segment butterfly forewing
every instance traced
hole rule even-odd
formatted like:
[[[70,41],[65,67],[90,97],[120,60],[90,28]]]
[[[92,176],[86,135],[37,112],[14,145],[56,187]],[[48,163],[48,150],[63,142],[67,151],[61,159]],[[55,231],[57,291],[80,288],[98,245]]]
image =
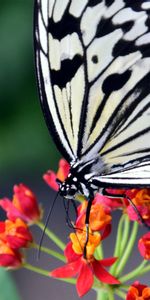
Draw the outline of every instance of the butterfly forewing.
[[[89,0],[38,0],[35,6],[35,30],[36,62],[42,105],[48,126],[58,147],[65,158],[70,162],[75,160],[88,161],[98,156],[105,167],[97,171],[98,175],[102,175],[102,181],[118,182],[119,177],[122,183],[128,180],[132,186],[132,179],[138,183],[145,178],[150,184],[150,169],[149,165],[150,157],[150,40],[150,1],[140,1],[117,0],[113,1]],[[123,170],[127,172],[124,176]],[[146,161],[146,166],[142,165]],[[115,171],[115,175],[110,174]]]

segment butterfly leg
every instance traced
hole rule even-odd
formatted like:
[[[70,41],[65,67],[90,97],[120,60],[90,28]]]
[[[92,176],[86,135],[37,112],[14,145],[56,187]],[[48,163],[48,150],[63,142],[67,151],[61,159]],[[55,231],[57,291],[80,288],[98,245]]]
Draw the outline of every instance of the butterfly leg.
[[[118,198],[118,199],[120,198],[125,199],[125,197],[133,208],[138,217],[139,221],[149,230],[150,230],[150,227],[145,221],[141,215],[137,207],[136,206],[129,197],[124,194],[112,194],[108,192],[104,189],[103,188],[102,193],[105,196],[107,196],[111,198]]]
[[[66,223],[68,227],[74,230],[79,230],[79,228],[77,228],[74,226],[69,214],[70,205],[71,203],[73,207],[75,212],[75,220],[77,219],[78,215],[77,210],[77,206],[74,198],[72,199],[63,198],[63,203],[65,211],[66,217]]]
[[[77,205],[75,199],[73,199],[75,198],[71,199],[71,202],[73,206],[75,212],[76,218],[76,220],[78,216]]]
[[[76,230],[82,230],[82,229],[75,227],[72,222],[69,214],[70,203],[72,203],[76,214],[76,219],[77,217],[77,208],[74,197],[73,199],[69,199],[63,198],[63,202],[65,210],[66,216],[66,222],[67,226],[73,230],[75,234],[82,251],[82,245],[80,244],[80,240],[78,239],[78,235],[76,234]],[[67,203],[66,201],[67,199]]]
[[[70,199],[64,198],[63,196],[63,203],[65,211],[66,217],[66,223],[69,228],[74,229],[75,229],[72,223],[69,213],[70,203]]]
[[[89,199],[87,208],[86,213],[85,223],[86,227],[86,240],[85,242],[83,255],[86,260],[86,255],[87,253],[86,248],[88,243],[89,237],[89,225],[90,213],[92,204],[94,197],[94,195],[91,195]]]

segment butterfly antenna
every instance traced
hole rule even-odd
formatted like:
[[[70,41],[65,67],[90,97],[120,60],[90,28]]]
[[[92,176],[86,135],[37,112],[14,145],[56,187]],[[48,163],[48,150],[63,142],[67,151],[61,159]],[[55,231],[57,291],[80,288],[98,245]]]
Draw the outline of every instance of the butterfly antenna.
[[[53,209],[56,201],[59,194],[59,191],[58,191],[55,198],[54,199],[51,206],[50,206],[46,219],[44,226],[44,229],[43,229],[39,244],[39,246],[37,256],[37,260],[41,259],[40,258],[41,248],[43,241],[46,229],[48,225]]]

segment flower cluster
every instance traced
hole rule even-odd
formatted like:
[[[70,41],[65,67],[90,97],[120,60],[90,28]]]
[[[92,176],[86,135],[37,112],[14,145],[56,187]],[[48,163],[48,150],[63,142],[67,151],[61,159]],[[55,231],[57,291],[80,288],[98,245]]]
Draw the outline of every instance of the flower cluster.
[[[28,226],[32,223],[36,222],[40,217],[41,212],[38,206],[36,198],[29,188],[22,184],[14,186],[14,192],[12,201],[7,198],[0,199],[0,205],[5,211],[8,218],[4,221],[0,221],[0,266],[14,268],[21,266],[23,262],[23,256],[20,248],[25,248],[29,247],[32,242],[33,238]]]
[[[118,209],[128,216],[129,220],[141,223],[141,218],[148,225],[150,224],[150,189],[134,189],[130,190],[116,189],[107,189],[107,196],[97,193],[92,203],[89,221],[89,235],[88,242],[86,245],[86,260],[84,256],[84,246],[86,242],[87,234],[87,230],[85,226],[86,210],[88,203],[85,199],[78,207],[78,215],[74,227],[76,228],[76,232],[70,234],[71,241],[67,246],[65,250],[65,256],[67,261],[66,265],[55,270],[50,273],[51,276],[56,277],[65,278],[74,276],[78,274],[77,289],[79,296],[84,295],[91,287],[93,283],[93,275],[95,275],[101,282],[111,284],[119,284],[119,281],[113,276],[102,268],[105,266],[111,266],[117,259],[116,257],[100,260],[96,260],[95,258],[98,248],[104,239],[109,235],[111,226],[112,215],[113,211]],[[61,159],[59,163],[58,173],[55,173],[49,170],[43,177],[47,184],[53,189],[58,190],[59,187],[56,181],[57,177],[61,182],[65,180],[69,172],[70,166],[65,160]],[[141,237],[138,243],[138,248],[141,255],[146,260],[150,260],[150,232]],[[89,274],[88,281],[85,281],[86,273]],[[136,213],[134,206],[136,206],[139,214]],[[109,195],[114,195],[114,197],[109,197]],[[139,220],[139,215],[142,216]],[[100,232],[103,231],[102,235]]]
[[[121,283],[104,268],[109,267],[116,261],[115,257],[104,259],[98,259],[94,256],[98,250],[103,239],[107,237],[110,232],[110,226],[109,226],[111,219],[110,215],[103,209],[102,205],[95,201],[94,202],[91,208],[90,215],[90,220],[88,229],[85,225],[85,217],[86,213],[87,201],[84,201],[78,208],[78,216],[75,225],[76,231],[70,234],[70,238],[71,242],[67,246],[64,253],[67,261],[66,265],[55,270],[49,274],[53,277],[65,278],[70,277],[77,276],[77,283],[76,285],[79,296],[82,296],[90,290],[93,285],[95,275],[98,280],[103,283],[110,284],[119,284]],[[101,234],[100,232],[103,228],[103,233]]]
[[[81,196],[77,196],[75,201],[79,204],[76,209],[76,219],[73,221],[68,219],[73,229],[69,236],[69,241],[66,246],[55,234],[45,227],[41,220],[43,215],[42,211],[33,192],[23,184],[19,184],[14,186],[12,201],[7,198],[0,199],[0,206],[6,213],[6,220],[0,222],[0,266],[14,269],[19,267],[23,267],[49,277],[58,278],[76,284],[77,292],[80,297],[86,294],[92,288],[96,290],[98,294],[98,299],[108,299],[105,294],[108,294],[110,299],[113,299],[112,294],[115,294],[126,300],[150,300],[150,287],[147,286],[137,281],[142,275],[150,271],[150,267],[149,263],[150,257],[150,232],[146,233],[140,237],[136,248],[141,256],[142,263],[126,275],[123,270],[129,259],[136,241],[138,231],[141,221],[148,227],[150,224],[150,189],[139,189],[123,190],[107,189],[104,194],[97,193],[92,202],[89,217],[89,224],[85,224],[88,200]],[[32,223],[45,232],[45,233],[56,245],[62,253],[53,250],[40,245],[41,251],[62,261],[63,265],[56,269],[50,271],[50,267],[46,270],[41,269],[28,263],[25,258],[22,249],[31,248],[40,249],[34,240],[29,227]],[[58,172],[48,171],[43,177],[46,183],[57,192],[59,188],[58,182],[65,180],[70,170],[70,166],[64,159],[60,159]],[[118,209],[121,214],[116,239],[116,243],[114,253],[111,257],[104,257],[103,241],[112,233],[112,226],[113,212]],[[131,286],[128,288],[125,283],[131,281]]]
[[[94,231],[98,231],[104,228],[106,225],[111,223],[112,216],[112,212],[117,209],[122,210],[123,214],[127,214],[131,221],[136,221],[140,224],[142,218],[144,223],[150,226],[150,189],[133,189],[129,190],[117,189],[107,189],[107,195],[114,195],[114,197],[104,196],[101,194],[97,193],[93,201],[90,214],[90,228]],[[60,159],[59,166],[57,173],[55,173],[52,171],[48,171],[43,177],[46,183],[53,189],[58,190],[59,186],[56,181],[56,179],[63,181],[65,180],[69,172],[70,166],[64,159]],[[138,248],[142,256],[146,259],[150,259],[150,233],[146,233],[139,241]],[[86,199],[78,208],[78,217],[75,226],[82,229],[85,224],[85,219],[87,204]],[[139,212],[139,215],[135,211],[134,204]],[[139,217],[140,214],[141,220]]]

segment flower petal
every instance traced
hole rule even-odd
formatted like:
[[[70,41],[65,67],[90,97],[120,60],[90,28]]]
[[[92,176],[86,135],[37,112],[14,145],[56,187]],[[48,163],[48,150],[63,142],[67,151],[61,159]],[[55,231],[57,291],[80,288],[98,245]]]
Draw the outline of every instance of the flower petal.
[[[100,260],[100,262],[103,266],[108,267],[115,263],[118,258],[116,257],[111,257],[109,258],[108,258]]]
[[[138,247],[140,254],[145,258],[143,259],[150,260],[150,232],[149,232],[145,234],[140,238],[140,239],[138,243]]]
[[[14,250],[9,247],[9,245],[1,240],[0,241],[0,266],[12,268],[15,268],[20,266],[22,262],[22,258],[21,254],[17,251]]]
[[[41,212],[39,207],[38,204],[37,199],[35,195],[28,187],[23,184],[18,184],[20,185],[15,185],[13,189],[14,190],[13,203],[16,208],[22,213],[22,217],[28,221],[26,222],[32,223],[39,220],[41,216]]]
[[[147,300],[150,299],[150,287],[146,287],[146,289],[145,287],[142,293],[143,298],[146,300],[147,298]]]
[[[14,222],[7,220],[5,222],[5,236],[6,240],[11,248],[16,249],[20,248],[21,247],[28,247],[30,241],[31,243],[32,241],[32,236],[28,228],[26,223],[24,223],[21,219],[17,218]]]
[[[44,181],[52,188],[57,191],[59,190],[59,186],[57,182],[56,181],[56,175],[53,171],[49,170],[48,169],[47,174],[46,172],[43,176]]]
[[[82,264],[79,275],[78,277],[76,286],[79,297],[80,297],[86,294],[92,287],[94,279],[92,266],[86,262],[87,261],[82,260]]]
[[[102,267],[104,266],[102,266],[100,261],[97,261],[95,260],[92,265],[93,265],[94,273],[97,278],[101,281],[108,284],[120,284],[120,282],[113,276],[107,271]]]
[[[78,259],[79,257],[79,255],[74,252],[72,248],[72,242],[69,242],[66,247],[64,251],[64,254],[67,259],[67,262],[72,262]]]
[[[127,294],[126,299],[127,300],[134,300],[138,299],[139,294],[137,289],[133,286],[131,286]]]
[[[19,254],[14,255],[8,254],[0,254],[0,266],[5,267],[14,268],[18,268],[21,264],[21,256],[17,255]]]
[[[117,196],[118,192],[119,194],[123,194],[124,193],[120,190],[116,190],[112,189],[111,191],[111,189],[106,191],[110,194],[114,194],[114,197],[112,198],[108,196],[104,196],[98,193],[97,193],[95,197],[95,201],[102,204],[104,208],[108,210],[109,212],[121,207],[123,207],[123,204],[122,199],[118,198],[115,198],[115,194]]]
[[[16,218],[20,218],[24,219],[22,217],[22,213],[18,211],[18,210],[11,201],[7,198],[2,198],[4,199],[0,200],[0,205],[6,212],[8,220],[9,218],[11,221],[15,221]]]
[[[133,283],[130,287],[127,294],[126,300],[136,300],[140,299],[142,300],[146,300],[150,299],[150,287],[147,286],[142,284],[138,281],[137,281]]]
[[[61,278],[67,278],[75,276],[79,271],[81,266],[81,259],[79,259],[71,263],[69,263],[50,272],[50,276],[52,277]]]
[[[107,226],[105,227],[103,232],[101,236],[101,241],[108,237],[111,232],[112,227],[111,224],[107,224],[109,225],[105,225]]]
[[[64,181],[68,175],[70,169],[70,165],[66,160],[62,158],[61,160],[60,158],[59,165],[59,166],[56,176],[59,180]]]
[[[59,162],[59,164],[57,173],[56,173],[51,170],[47,171],[48,172],[43,175],[43,178],[48,185],[52,188],[57,191],[59,190],[59,186],[56,181],[56,179],[58,179],[63,182],[66,178],[67,177],[69,172],[70,166],[66,160],[62,159]]]

